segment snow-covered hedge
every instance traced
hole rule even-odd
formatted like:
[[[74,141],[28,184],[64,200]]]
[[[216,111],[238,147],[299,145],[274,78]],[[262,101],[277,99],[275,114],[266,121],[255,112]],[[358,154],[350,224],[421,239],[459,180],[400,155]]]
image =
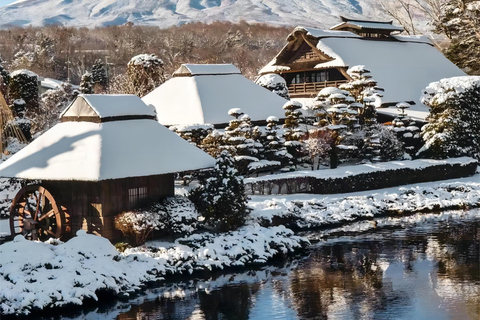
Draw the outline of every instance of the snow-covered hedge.
[[[259,226],[249,226],[236,231],[223,234],[209,234],[195,235],[178,240],[167,247],[145,247],[130,249],[121,255],[107,239],[89,234],[82,230],[77,232],[77,236],[64,243],[56,244],[28,241],[19,235],[14,240],[0,246],[0,311],[2,315],[13,314],[29,314],[32,310],[63,306],[70,304],[81,305],[85,299],[98,300],[98,293],[102,291],[127,296],[149,283],[161,280],[167,274],[176,274],[191,273],[197,270],[207,270],[264,263],[273,257],[290,253],[308,243],[305,238],[294,236],[292,231],[283,227],[264,228]]]
[[[197,230],[197,223],[199,215],[194,205],[188,198],[182,196],[166,197],[162,202],[154,204],[148,210],[135,210],[123,213],[115,217],[115,227],[120,230],[130,243],[135,246],[143,244],[152,233],[158,236],[173,235],[185,235],[190,234]]]
[[[480,206],[480,181],[471,178],[471,182],[447,182],[436,185],[428,184],[424,186],[408,187],[403,187],[393,190],[380,191],[368,195],[360,196],[338,197],[333,195],[329,196],[311,198],[306,195],[292,196],[288,199],[278,197],[266,200],[262,197],[260,201],[252,200],[249,204],[253,209],[250,215],[252,222],[261,224],[265,226],[274,225],[281,223],[291,228],[309,228],[339,224],[376,216],[395,214],[404,214],[424,211],[471,208]]]
[[[347,166],[329,170],[299,171],[255,178],[245,178],[245,190],[251,194],[281,194],[306,193],[329,194],[378,189],[421,182],[443,180],[471,176],[477,171],[477,160],[466,157],[442,160],[420,159],[409,161],[394,161],[381,163]]]

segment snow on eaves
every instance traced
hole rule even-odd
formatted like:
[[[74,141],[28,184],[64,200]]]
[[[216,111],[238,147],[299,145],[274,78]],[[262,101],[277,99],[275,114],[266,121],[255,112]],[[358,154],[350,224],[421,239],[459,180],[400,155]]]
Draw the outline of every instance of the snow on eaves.
[[[97,181],[121,178],[146,176],[200,169],[214,166],[215,160],[204,152],[181,138],[154,120],[138,120],[116,121],[103,123],[81,122],[65,122],[58,124],[43,134],[9,159],[0,165],[0,176],[27,179]]]

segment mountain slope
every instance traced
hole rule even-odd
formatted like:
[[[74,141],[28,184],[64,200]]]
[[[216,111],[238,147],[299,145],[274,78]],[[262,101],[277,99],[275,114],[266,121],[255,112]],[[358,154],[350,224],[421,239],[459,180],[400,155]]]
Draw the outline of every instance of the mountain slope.
[[[168,27],[194,21],[208,22],[217,21],[227,21],[236,22],[243,20],[250,22],[261,22],[280,25],[296,25],[313,26],[325,28],[337,24],[339,15],[357,18],[381,17],[375,6],[374,0],[20,0],[0,9],[0,27],[19,26],[41,26],[51,24],[57,24],[69,26],[84,27],[119,25],[129,22],[141,25],[153,25],[163,27]]]

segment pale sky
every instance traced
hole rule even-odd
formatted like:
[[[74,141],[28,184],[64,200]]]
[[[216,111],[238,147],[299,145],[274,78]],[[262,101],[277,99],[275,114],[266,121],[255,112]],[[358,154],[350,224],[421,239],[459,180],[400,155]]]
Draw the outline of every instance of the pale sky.
[[[0,0],[0,7],[6,6],[7,5],[11,3],[17,1],[15,0]]]

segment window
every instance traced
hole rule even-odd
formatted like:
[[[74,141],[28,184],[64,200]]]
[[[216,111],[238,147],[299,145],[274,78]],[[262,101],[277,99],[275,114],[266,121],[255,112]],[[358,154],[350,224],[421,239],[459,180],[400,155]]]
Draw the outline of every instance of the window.
[[[147,187],[140,187],[138,188],[132,188],[128,189],[129,203],[129,209],[131,209],[138,208],[147,197]]]

